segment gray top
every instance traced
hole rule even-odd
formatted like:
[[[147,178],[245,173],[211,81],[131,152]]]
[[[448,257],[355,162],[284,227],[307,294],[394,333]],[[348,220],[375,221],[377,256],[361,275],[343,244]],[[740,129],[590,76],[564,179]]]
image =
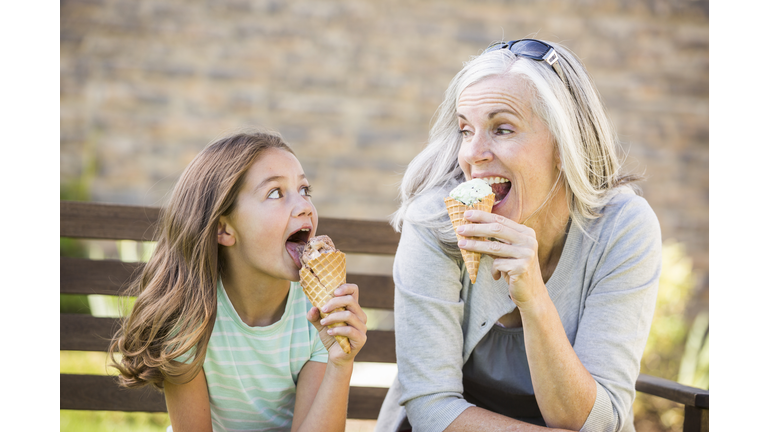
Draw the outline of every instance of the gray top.
[[[599,218],[588,222],[584,232],[574,227],[570,229],[558,266],[546,285],[568,338],[581,362],[598,383],[596,400],[582,431],[633,431],[631,406],[635,395],[634,384],[639,374],[640,362],[652,320],[661,268],[661,238],[658,220],[647,202],[625,187],[614,192]],[[403,406],[415,431],[442,431],[471,404],[463,398],[462,368],[479,342],[499,318],[515,309],[504,280],[494,281],[491,275],[492,258],[482,256],[476,284],[472,285],[462,260],[447,256],[429,231],[410,222],[445,211],[442,190],[420,196],[409,208],[395,259],[393,273],[395,284],[395,318],[398,376],[390,389],[380,412],[376,431],[395,431],[405,417]]]

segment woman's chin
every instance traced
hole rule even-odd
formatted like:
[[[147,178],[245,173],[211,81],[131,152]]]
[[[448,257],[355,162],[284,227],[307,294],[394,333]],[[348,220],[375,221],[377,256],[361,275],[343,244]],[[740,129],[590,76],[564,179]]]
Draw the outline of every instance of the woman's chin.
[[[501,215],[505,217],[518,223],[520,223],[520,219],[521,215],[520,213],[519,206],[515,206],[515,200],[511,198],[513,194],[509,193],[500,201],[493,206],[492,213]]]

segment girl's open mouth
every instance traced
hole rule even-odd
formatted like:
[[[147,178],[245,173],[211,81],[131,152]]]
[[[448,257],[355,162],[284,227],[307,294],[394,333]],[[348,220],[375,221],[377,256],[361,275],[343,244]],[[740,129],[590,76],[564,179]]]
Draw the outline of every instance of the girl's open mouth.
[[[300,258],[304,248],[310,236],[310,228],[303,228],[298,230],[289,236],[286,242],[286,249],[289,254],[298,268],[302,268]]]

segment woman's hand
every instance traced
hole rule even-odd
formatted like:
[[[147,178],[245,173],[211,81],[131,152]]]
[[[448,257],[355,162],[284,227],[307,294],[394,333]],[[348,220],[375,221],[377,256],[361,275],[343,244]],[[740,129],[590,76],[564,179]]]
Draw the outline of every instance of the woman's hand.
[[[343,284],[334,291],[334,297],[323,308],[323,312],[331,314],[321,320],[319,311],[316,307],[312,307],[306,317],[317,329],[323,342],[329,353],[329,362],[338,365],[344,365],[351,362],[367,340],[366,331],[367,317],[358,303],[359,293],[358,285],[353,284]],[[336,341],[335,336],[346,336],[349,340],[351,347],[351,354],[346,354]],[[328,326],[335,323],[344,323],[345,325],[329,328]],[[339,308],[346,308],[344,311],[329,313]]]
[[[458,245],[461,249],[487,254],[494,258],[492,276],[496,280],[503,276],[509,287],[510,296],[518,307],[527,304],[543,295],[548,295],[542,278],[538,255],[538,245],[535,230],[499,215],[477,210],[470,210],[465,213],[465,218],[472,223],[457,227],[457,233],[463,236],[472,237],[487,237],[488,241],[480,241],[468,239],[460,241]]]

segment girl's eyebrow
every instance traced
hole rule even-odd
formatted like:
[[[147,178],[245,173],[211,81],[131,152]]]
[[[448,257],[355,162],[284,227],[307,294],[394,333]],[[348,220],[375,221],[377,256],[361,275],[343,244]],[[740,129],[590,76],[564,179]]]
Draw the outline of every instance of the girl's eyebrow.
[[[273,176],[271,176],[263,180],[256,188],[257,190],[269,183],[281,180],[285,178],[285,176],[277,175]],[[306,175],[302,173],[302,174],[298,176],[298,180],[306,179]]]

